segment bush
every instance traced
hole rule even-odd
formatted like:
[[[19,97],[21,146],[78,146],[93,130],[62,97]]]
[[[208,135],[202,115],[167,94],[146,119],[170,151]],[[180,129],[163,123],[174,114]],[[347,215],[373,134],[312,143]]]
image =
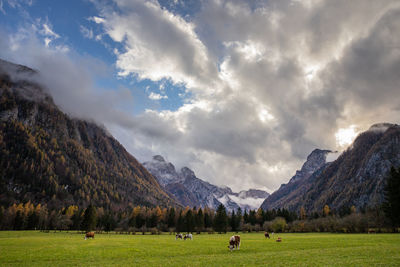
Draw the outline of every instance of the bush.
[[[272,232],[273,230],[272,225],[272,221],[265,221],[263,225],[263,230],[265,231]]]
[[[276,217],[272,222],[272,224],[271,226],[273,231],[276,232],[284,232],[287,226],[286,220],[284,218],[280,217]]]
[[[242,231],[243,233],[248,232],[250,233],[253,229],[253,226],[249,223],[245,224],[243,224],[242,229]]]
[[[214,234],[214,232],[213,228],[207,228],[205,229],[208,234]]]
[[[150,228],[149,230],[152,236],[153,235],[161,233],[160,232],[157,228],[153,227],[154,228]]]

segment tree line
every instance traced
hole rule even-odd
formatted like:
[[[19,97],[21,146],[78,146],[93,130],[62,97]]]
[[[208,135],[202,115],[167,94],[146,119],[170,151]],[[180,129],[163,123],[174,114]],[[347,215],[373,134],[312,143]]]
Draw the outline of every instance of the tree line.
[[[0,205],[0,230],[61,230],[104,231],[145,232],[211,232],[244,231],[249,232],[253,231],[296,232],[367,232],[373,229],[377,231],[396,231],[400,225],[400,169],[392,168],[384,190],[385,202],[380,206],[358,210],[354,206],[341,208],[337,210],[331,210],[326,204],[321,211],[308,214],[302,206],[297,213],[286,209],[269,210],[265,211],[263,209],[243,211],[239,208],[228,212],[222,203],[216,210],[208,208],[178,208],[174,207],[164,208],[160,207],[130,206],[126,209],[114,210],[89,205],[86,209],[73,205],[59,209],[50,209],[45,205],[39,204],[35,205],[29,201],[25,203],[14,204],[6,208]]]
[[[92,231],[146,232],[156,233],[163,232],[196,232],[223,233],[229,231],[240,232],[264,231],[279,232],[366,232],[372,228],[384,231],[388,223],[388,219],[380,208],[358,211],[353,207],[346,209],[346,213],[332,212],[327,205],[320,213],[306,214],[302,208],[297,213],[282,209],[265,211],[261,209],[248,211],[239,209],[228,212],[222,204],[215,210],[207,208],[177,208],[173,207],[167,208],[156,207],[152,208],[141,206],[132,207],[128,210],[112,211],[90,205],[85,209],[74,205],[58,210],[50,210],[44,205],[36,205],[29,202],[23,204],[14,204],[8,208],[0,207],[0,229],[5,230],[69,230]]]
[[[90,231],[94,230],[103,231],[145,231],[194,232],[218,232],[237,231],[244,229],[248,229],[257,225],[261,225],[266,221],[271,221],[277,217],[281,217],[290,222],[297,218],[296,214],[284,209],[265,211],[261,209],[255,210],[243,211],[239,208],[237,211],[228,212],[222,203],[217,210],[206,208],[181,208],[171,207],[167,208],[155,207],[153,208],[141,206],[130,207],[128,210],[113,211],[91,205],[89,205],[86,209],[73,205],[57,210],[49,210],[46,205],[39,204],[35,205],[30,202],[24,203],[14,204],[7,208],[0,206],[0,229],[5,230],[31,230],[35,229],[46,230],[75,230]]]

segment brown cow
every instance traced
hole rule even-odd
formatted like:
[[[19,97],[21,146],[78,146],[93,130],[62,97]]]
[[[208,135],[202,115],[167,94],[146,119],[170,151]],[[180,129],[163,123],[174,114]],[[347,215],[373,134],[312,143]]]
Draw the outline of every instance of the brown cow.
[[[85,240],[89,238],[95,239],[94,238],[95,233],[93,232],[87,232],[85,235]]]
[[[268,232],[266,232],[264,233],[265,237],[266,238],[270,239],[270,236]]]
[[[229,241],[229,245],[228,247],[230,250],[231,251],[236,248],[238,251],[240,248],[240,236],[236,235],[235,236],[231,236],[231,237]]]

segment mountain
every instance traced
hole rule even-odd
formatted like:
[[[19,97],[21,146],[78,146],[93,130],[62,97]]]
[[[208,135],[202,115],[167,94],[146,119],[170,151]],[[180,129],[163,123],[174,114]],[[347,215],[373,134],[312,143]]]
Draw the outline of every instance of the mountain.
[[[287,184],[283,185],[263,202],[260,208],[267,209],[286,208],[293,211],[297,211],[303,206],[307,212],[320,212],[325,204],[332,209],[337,210],[353,206],[360,208],[372,207],[381,204],[383,200],[383,189],[385,181],[391,166],[400,167],[400,126],[395,124],[381,123],[370,126],[369,130],[360,134],[349,148],[340,155],[335,161],[327,163],[323,160],[329,152],[322,150],[313,151],[302,168]],[[304,166],[312,166],[308,171],[303,172]],[[308,161],[313,158],[318,158],[313,164]],[[320,156],[311,157],[315,153]]]
[[[191,169],[184,167],[179,171],[177,171],[172,163],[168,162],[160,155],[155,155],[151,161],[145,162],[143,164],[153,176],[157,178],[160,184],[180,203],[184,206],[195,207],[209,207],[215,209],[222,203],[229,210],[237,209],[239,206],[243,209],[254,209],[259,207],[261,203],[269,194],[265,191],[252,189],[235,193],[228,187],[223,188],[211,184],[196,177],[195,173]]]
[[[165,206],[177,204],[160,186],[155,178],[116,140],[102,127],[90,122],[71,118],[60,110],[54,103],[51,97],[44,88],[33,80],[40,80],[40,75],[35,71],[26,67],[0,60],[0,205],[8,206],[13,203],[30,201],[34,203],[46,203],[51,209],[71,205],[87,206],[90,202],[96,206],[111,207],[124,207],[130,204],[152,206],[160,205]]]

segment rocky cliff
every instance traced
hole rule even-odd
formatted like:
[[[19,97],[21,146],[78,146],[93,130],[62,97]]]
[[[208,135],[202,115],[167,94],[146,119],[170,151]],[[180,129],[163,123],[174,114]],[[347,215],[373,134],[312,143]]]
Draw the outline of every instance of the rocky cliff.
[[[369,130],[360,134],[349,148],[345,151],[334,161],[330,163],[326,163],[322,160],[317,160],[318,164],[313,164],[309,171],[306,171],[307,175],[304,176],[302,170],[298,172],[287,184],[282,186],[264,201],[261,207],[264,209],[286,208],[297,212],[302,206],[309,212],[320,212],[325,204],[332,208],[337,210],[343,207],[350,207],[354,205],[357,208],[362,208],[375,206],[381,204],[383,200],[383,189],[385,181],[391,166],[400,167],[400,125],[383,123],[371,126]],[[316,170],[310,175],[308,175],[312,169]],[[306,162],[303,167],[310,164]]]
[[[264,191],[251,189],[247,191],[242,191],[238,193],[234,193],[229,187],[219,187],[198,178],[192,170],[184,166],[180,171],[176,171],[173,164],[165,161],[163,157],[157,154],[151,161],[149,161],[142,164],[152,173],[171,195],[175,197],[183,206],[198,207],[209,207],[215,209],[221,204],[224,204],[229,211],[240,207],[243,209],[253,209],[258,208],[261,203],[269,194]]]

